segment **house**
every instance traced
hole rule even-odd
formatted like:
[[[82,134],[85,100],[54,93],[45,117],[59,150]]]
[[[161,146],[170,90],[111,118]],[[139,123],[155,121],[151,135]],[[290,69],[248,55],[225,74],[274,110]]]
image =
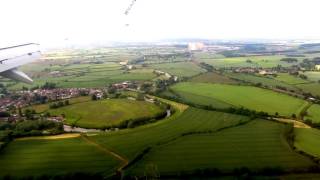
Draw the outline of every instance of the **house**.
[[[118,64],[122,65],[127,65],[128,63],[128,61],[123,61]]]
[[[258,74],[263,75],[274,75],[277,73],[270,71],[262,70],[258,72],[260,73]]]

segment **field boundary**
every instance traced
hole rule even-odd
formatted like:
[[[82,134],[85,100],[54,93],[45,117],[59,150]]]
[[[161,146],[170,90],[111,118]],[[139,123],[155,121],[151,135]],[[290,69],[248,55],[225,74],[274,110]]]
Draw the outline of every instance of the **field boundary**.
[[[140,152],[137,156],[133,158],[133,160],[128,163],[127,166],[124,167],[124,169],[126,169],[132,166],[137,163],[141,160],[150,152],[154,149],[158,147],[164,146],[168,144],[172,143],[177,140],[184,137],[189,136],[203,134],[214,134],[224,130],[240,126],[245,125],[253,121],[249,119],[249,120],[242,122],[240,122],[237,124],[224,127],[215,130],[197,131],[192,131],[186,132],[179,134],[175,137],[172,138],[165,141],[160,141],[152,146],[149,146]]]
[[[17,141],[32,140],[50,140],[61,139],[74,138],[79,137],[82,135],[78,133],[65,133],[63,134],[56,135],[44,136],[37,136],[25,137],[17,138],[13,141]]]
[[[96,141],[84,134],[81,134],[81,138],[86,142],[96,147],[100,150],[120,161],[121,163],[120,167],[117,168],[117,172],[121,172],[123,168],[127,166],[129,162],[128,159],[119,154],[114,151],[113,151],[98,143]]]

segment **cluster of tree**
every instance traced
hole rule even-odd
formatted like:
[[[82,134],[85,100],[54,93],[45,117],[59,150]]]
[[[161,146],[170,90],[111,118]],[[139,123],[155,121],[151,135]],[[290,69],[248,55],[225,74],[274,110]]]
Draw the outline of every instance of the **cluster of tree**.
[[[230,51],[223,51],[219,54],[221,54],[226,57],[245,57],[245,55],[240,53],[237,51],[231,50],[233,51],[228,50]]]
[[[37,104],[45,104],[47,102],[48,98],[47,96],[42,96],[36,93],[35,93],[33,97],[32,98],[31,102]]]
[[[309,78],[305,75],[304,74],[300,74],[299,76],[300,78],[305,80]]]
[[[175,77],[171,77],[168,79],[158,79],[155,83],[156,91],[155,89],[155,94],[157,94],[166,90],[167,90],[167,87],[175,83],[174,78]],[[151,88],[150,89],[151,91]]]
[[[305,70],[310,70],[314,69],[315,65],[320,64],[320,57],[316,57],[311,60],[309,59],[305,59],[298,65],[301,67],[307,69]]]
[[[4,87],[6,86],[0,83],[0,94],[7,94],[8,92],[6,87]]]
[[[213,66],[208,64],[204,62],[200,62],[202,63],[199,63],[200,67],[207,70],[209,72],[213,72],[214,68]]]
[[[11,139],[18,137],[29,136],[50,135],[63,133],[63,124],[61,123],[51,121],[47,120],[24,120],[26,121],[11,122],[13,123],[8,122],[4,122],[0,124],[0,132],[6,132],[8,136],[6,138],[10,140]]]
[[[41,86],[41,89],[55,89],[56,88],[56,84],[51,82],[46,82],[45,84]]]
[[[280,59],[280,61],[283,61],[289,63],[295,63],[299,61],[295,58],[288,57]]]
[[[61,173],[53,175],[51,174],[46,175],[46,174],[35,176],[27,176],[19,178],[19,179],[24,180],[85,180],[89,179],[96,180],[104,180],[105,178],[105,176],[101,173],[93,173],[79,172],[76,172],[72,173],[67,173],[63,174]],[[17,179],[17,177],[13,175],[6,175],[2,178],[6,180]],[[38,174],[42,174],[42,171],[41,173]]]
[[[311,118],[310,120],[309,118],[305,120],[304,123],[314,128],[315,128],[319,129],[320,127],[320,123],[314,122]]]
[[[34,120],[35,118],[35,116],[34,116],[36,113],[37,112],[33,109],[25,109],[24,112],[24,116],[29,120]],[[19,109],[19,115],[22,116],[22,114],[20,114],[21,112],[20,111],[22,110]]]
[[[166,111],[163,111],[157,114],[153,117],[142,117],[134,119],[131,119],[123,121],[119,124],[112,127],[116,127],[120,129],[128,128],[132,128],[146,124],[151,123],[164,118],[167,114]]]
[[[56,109],[64,106],[68,106],[70,104],[69,101],[70,100],[64,100],[66,101],[62,101],[51,103],[49,106],[50,109]]]
[[[243,46],[242,50],[246,52],[253,52],[260,51],[258,52],[263,51],[267,50],[266,49],[266,46],[263,44],[247,44]]]
[[[9,130],[5,129],[6,130],[0,130],[0,150],[4,148],[12,139],[11,133],[13,133]],[[0,123],[0,127],[2,126]]]
[[[182,171],[174,173],[166,174],[162,173],[160,178],[167,179],[187,179],[194,178],[196,179],[201,178],[199,179],[206,178],[212,178],[216,177],[219,179],[223,179],[223,177],[227,177],[227,179],[233,179],[232,177],[236,178],[234,179],[239,179],[239,177],[241,177],[240,179],[255,179],[254,176],[261,177],[257,179],[259,179],[264,176],[276,176],[285,174],[287,172],[281,167],[268,167],[262,168],[258,170],[252,170],[246,167],[242,167],[238,168],[234,168],[233,170],[227,172],[221,170],[217,168],[210,168],[198,169],[187,171]],[[147,171],[143,177],[138,177],[138,179],[154,179],[154,174],[149,174],[149,178],[145,175],[149,173],[148,172]],[[320,168],[316,168],[317,171]],[[311,171],[305,170],[306,171],[311,172]],[[313,172],[315,172],[315,170],[312,171]]]

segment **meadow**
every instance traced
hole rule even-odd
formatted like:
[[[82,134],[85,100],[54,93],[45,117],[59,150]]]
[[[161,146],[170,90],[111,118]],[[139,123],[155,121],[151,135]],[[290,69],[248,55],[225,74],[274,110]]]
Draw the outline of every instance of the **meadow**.
[[[248,167],[251,171],[260,170],[267,167],[274,167],[287,170],[296,169],[304,169],[315,164],[307,158],[292,151],[285,139],[284,135],[286,131],[287,126],[282,124],[263,120],[254,120],[249,123],[214,133],[188,135],[153,149],[135,166],[128,171],[134,175],[139,175],[144,174],[147,166],[152,164],[158,171],[159,175],[174,174],[181,172],[191,172],[200,169],[216,168],[224,172],[232,172],[235,168]]]
[[[319,140],[320,136],[320,130],[311,128],[296,128],[294,129],[295,137],[294,146],[299,150],[303,151],[314,156],[319,157],[320,157],[320,144]]]
[[[307,113],[306,119],[311,119],[313,123],[320,123],[320,105],[316,104],[313,104],[310,108],[309,107],[307,111],[308,115]]]
[[[262,111],[267,112],[274,115],[277,111],[281,115],[290,116],[294,113],[299,114],[303,107],[305,107],[308,103],[304,100],[292,97],[291,96],[260,88],[249,86],[241,86],[233,85],[217,84],[195,83],[180,83],[171,87],[172,90],[179,95],[179,93],[188,93],[193,94],[191,95],[205,96],[227,104],[230,104],[237,107],[243,107],[258,111]],[[181,95],[185,98],[188,102],[188,96]],[[214,100],[211,105],[214,107]]]
[[[296,76],[291,75],[287,73],[278,73],[276,77],[273,79],[275,79],[282,82],[292,85],[299,84],[309,83],[309,81],[302,79]]]
[[[156,64],[150,65],[151,68],[163,71],[175,76],[182,77],[189,77],[194,76],[201,73],[206,72],[206,71],[195,64],[190,62],[178,62],[176,63],[168,63]]]
[[[4,149],[0,152],[0,177],[5,175],[16,176],[22,176],[35,175],[39,176],[45,174],[50,175],[80,172],[96,173],[109,174],[114,171],[119,165],[119,161],[105,152],[98,149],[85,141],[80,136],[75,138],[53,139],[41,139],[37,138],[33,139],[32,138],[26,139],[16,140],[12,142]]]
[[[191,82],[206,83],[213,83],[230,84],[237,84],[240,83],[234,80],[228,77],[218,73],[212,72],[207,72],[194,77],[190,80]]]
[[[315,96],[319,96],[320,98],[320,83],[309,83],[305,84],[299,84],[295,86],[297,87],[304,91],[304,92],[308,92]]]
[[[143,101],[139,101],[124,99],[109,99],[107,100],[91,101],[79,103],[62,107],[55,109],[49,110],[51,115],[59,115],[64,114],[66,119],[65,123],[70,125],[74,125],[78,127],[89,128],[102,128],[114,125],[118,125],[122,122],[126,120],[130,120],[141,118],[149,118],[151,119],[162,113],[165,110],[151,103]]]
[[[248,82],[253,84],[257,84],[260,83],[265,86],[274,87],[279,86],[284,87],[288,89],[294,90],[298,90],[299,89],[285,82],[280,81],[271,77],[263,76],[259,75],[255,75],[240,73],[225,73],[225,76],[242,81]]]
[[[258,56],[238,57],[226,58],[206,59],[199,59],[199,61],[207,63],[215,67],[223,68],[234,67],[260,67],[267,68],[276,67],[279,65],[286,67],[294,65],[299,63],[288,63],[280,60],[286,56],[279,55],[275,55],[273,56]],[[251,59],[251,62],[246,61]],[[301,61],[301,59],[298,60]]]
[[[318,71],[306,71],[308,72],[303,72],[303,74],[307,76],[309,80],[316,82],[318,82],[320,79],[320,72]]]
[[[182,136],[182,134],[187,133],[199,131],[216,131],[223,128],[235,126],[235,125],[249,121],[248,117],[229,114],[219,112],[207,111],[199,109],[193,108],[189,108],[185,110],[185,108],[179,110],[177,109],[175,114],[169,118],[157,122],[149,125],[112,133],[101,134],[96,136],[92,136],[97,142],[106,146],[121,154],[130,160],[132,160],[148,147],[153,149],[160,145],[171,141]]]
[[[36,111],[36,113],[42,113],[50,109],[49,105],[51,104],[49,103],[45,103],[47,104],[41,104],[33,105],[23,108],[26,109],[32,109]],[[81,97],[77,97],[68,99],[70,105],[77,104],[75,103],[80,103],[84,102],[91,101],[91,97],[89,96],[79,96]]]

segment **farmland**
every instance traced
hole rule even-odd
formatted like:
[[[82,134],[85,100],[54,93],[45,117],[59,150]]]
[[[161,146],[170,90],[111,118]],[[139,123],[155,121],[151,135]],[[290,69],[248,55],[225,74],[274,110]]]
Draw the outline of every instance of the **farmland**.
[[[310,174],[320,169],[318,160],[310,156],[320,157],[320,133],[317,126],[320,121],[320,92],[319,73],[315,71],[315,65],[319,62],[311,58],[320,57],[319,53],[304,54],[297,45],[287,46],[277,44],[267,48],[265,52],[255,51],[247,52],[242,44],[218,45],[208,43],[204,50],[190,50],[185,42],[181,45],[145,45],[122,47],[103,47],[88,49],[68,49],[45,52],[42,60],[20,67],[35,80],[32,85],[17,82],[1,77],[0,95],[3,99],[0,107],[13,115],[9,117],[3,112],[0,118],[0,179],[7,175],[27,178],[44,174],[50,177],[58,174],[75,173],[101,174],[105,178],[118,173],[124,179],[136,178],[149,179],[148,173],[155,174],[162,178],[188,177],[198,179],[198,174],[209,179],[217,173],[224,179],[223,175],[247,177],[267,175],[277,179],[276,175],[293,176],[297,173],[310,173],[308,177],[319,177]],[[76,133],[67,133],[63,131],[63,124],[78,127],[73,129]],[[49,131],[41,126],[55,125],[58,131]],[[55,83],[53,87],[42,86],[48,82]],[[172,110],[168,115],[165,107]],[[2,91],[5,87],[8,92]],[[228,54],[229,49],[233,54]],[[290,126],[293,121],[295,126]]]
[[[215,131],[222,128],[233,126],[237,125],[237,124],[246,122],[250,119],[246,118],[248,117],[229,114],[218,112],[212,112],[193,108],[189,108],[183,112],[178,112],[173,116],[164,120],[158,122],[145,127],[138,127],[138,128],[121,132],[117,132],[110,134],[101,135],[92,137],[98,142],[118,152],[126,157],[130,160],[134,159],[139,153],[148,147],[156,147],[156,146],[173,140],[174,139],[180,137],[184,133],[199,131]]]
[[[238,73],[226,73],[225,76],[242,81],[248,82],[249,83],[256,84],[261,83],[261,84],[266,86],[273,87],[279,86],[284,87],[288,89],[296,90],[299,88],[294,87],[294,86],[270,77],[266,77],[258,75],[254,75]]]
[[[92,65],[93,64],[77,64],[63,65],[49,66],[44,70],[34,75],[34,81],[35,81],[33,85],[26,85],[22,83],[14,83],[8,87],[11,89],[21,89],[23,86],[28,87],[33,87],[36,85],[42,86],[46,82],[51,82],[56,83],[58,87],[102,87],[115,82],[120,82],[130,80],[135,80],[139,81],[146,80],[150,80],[156,77],[151,70],[143,69],[128,71],[123,70],[120,65],[112,62],[108,62],[108,63]],[[47,74],[53,71],[57,72],[58,75]]]
[[[306,118],[309,119],[313,120],[311,121],[315,123],[320,123],[320,105],[316,104],[313,105],[309,108],[307,112],[308,114]]]
[[[42,113],[49,110],[49,105],[51,104],[48,103],[44,104],[32,105],[25,108],[26,109],[33,109],[38,113]],[[91,100],[89,96],[82,96],[78,97],[69,99],[69,102],[71,105],[74,104],[90,101]]]
[[[297,149],[305,152],[314,156],[319,157],[320,157],[320,144],[319,140],[320,136],[320,132],[318,129],[306,128],[295,128],[294,132],[295,134],[295,140],[294,144],[297,148]]]
[[[236,168],[247,167],[253,170],[262,169],[266,167],[276,167],[288,169],[293,169],[304,168],[313,165],[312,161],[292,151],[285,140],[284,133],[286,130],[286,126],[281,124],[262,120],[255,120],[244,125],[224,130],[216,133],[212,133],[186,136],[161,146],[151,151],[142,161],[132,168],[130,172],[136,175],[143,174],[147,166],[151,164],[157,167],[159,175],[170,174],[174,174],[178,172],[183,172],[194,171],[196,166],[199,169],[211,168],[215,167],[223,171],[231,171]]]
[[[79,136],[78,138],[50,139],[36,139],[16,140],[11,143],[1,152],[0,165],[1,166],[0,177],[5,175],[18,176],[38,175],[39,176],[45,174],[49,175],[69,173],[77,172],[100,173],[107,174],[114,171],[119,165],[118,160],[82,140]]]
[[[308,92],[314,95],[315,96],[320,96],[320,90],[319,92],[320,87],[320,83],[309,83],[305,84],[300,84],[295,86],[297,87],[303,90],[303,91]]]
[[[294,113],[299,114],[300,110],[308,103],[303,100],[295,98],[290,96],[259,88],[247,86],[240,86],[228,85],[216,84],[194,83],[180,83],[170,88],[179,95],[180,92],[194,94],[192,95],[204,96],[229,104],[239,107],[244,107],[255,110],[260,111],[264,111],[273,114],[277,112],[282,115],[290,116]],[[182,96],[187,100],[188,100],[188,96]],[[214,106],[214,101],[211,105]],[[192,88],[196,86],[198,88]]]
[[[280,65],[284,67],[288,67],[297,63],[289,63],[281,61],[280,60],[285,56],[249,56],[247,57],[240,57],[213,59],[202,59],[198,60],[220,68],[227,67],[262,67],[266,68],[275,67],[278,65]],[[251,63],[247,62],[247,60],[251,60]]]
[[[64,114],[66,118],[66,123],[72,125],[80,127],[91,128],[101,128],[110,126],[114,125],[118,125],[122,122],[126,120],[141,118],[154,118],[157,114],[161,114],[164,110],[157,106],[153,104],[147,102],[124,99],[110,99],[112,100],[91,101],[79,103],[55,109],[48,111],[52,114],[57,115]],[[130,111],[127,110],[130,109]]]
[[[309,80],[317,82],[320,80],[320,72],[313,71],[310,71],[302,73],[307,76]]]
[[[157,64],[151,66],[152,68],[161,70],[162,71],[167,72],[170,74],[175,75],[181,77],[188,77],[192,76],[205,72],[205,70],[190,62],[179,62],[175,63],[171,63]]]
[[[214,83],[231,84],[237,84],[238,82],[234,80],[230,79],[230,78],[220,74],[212,72],[208,72],[194,77],[190,80],[191,82],[206,83]]]
[[[275,79],[279,81],[281,81],[285,83],[293,85],[295,84],[299,84],[308,83],[309,81],[301,79],[301,78],[291,75],[287,73],[279,73]]]

